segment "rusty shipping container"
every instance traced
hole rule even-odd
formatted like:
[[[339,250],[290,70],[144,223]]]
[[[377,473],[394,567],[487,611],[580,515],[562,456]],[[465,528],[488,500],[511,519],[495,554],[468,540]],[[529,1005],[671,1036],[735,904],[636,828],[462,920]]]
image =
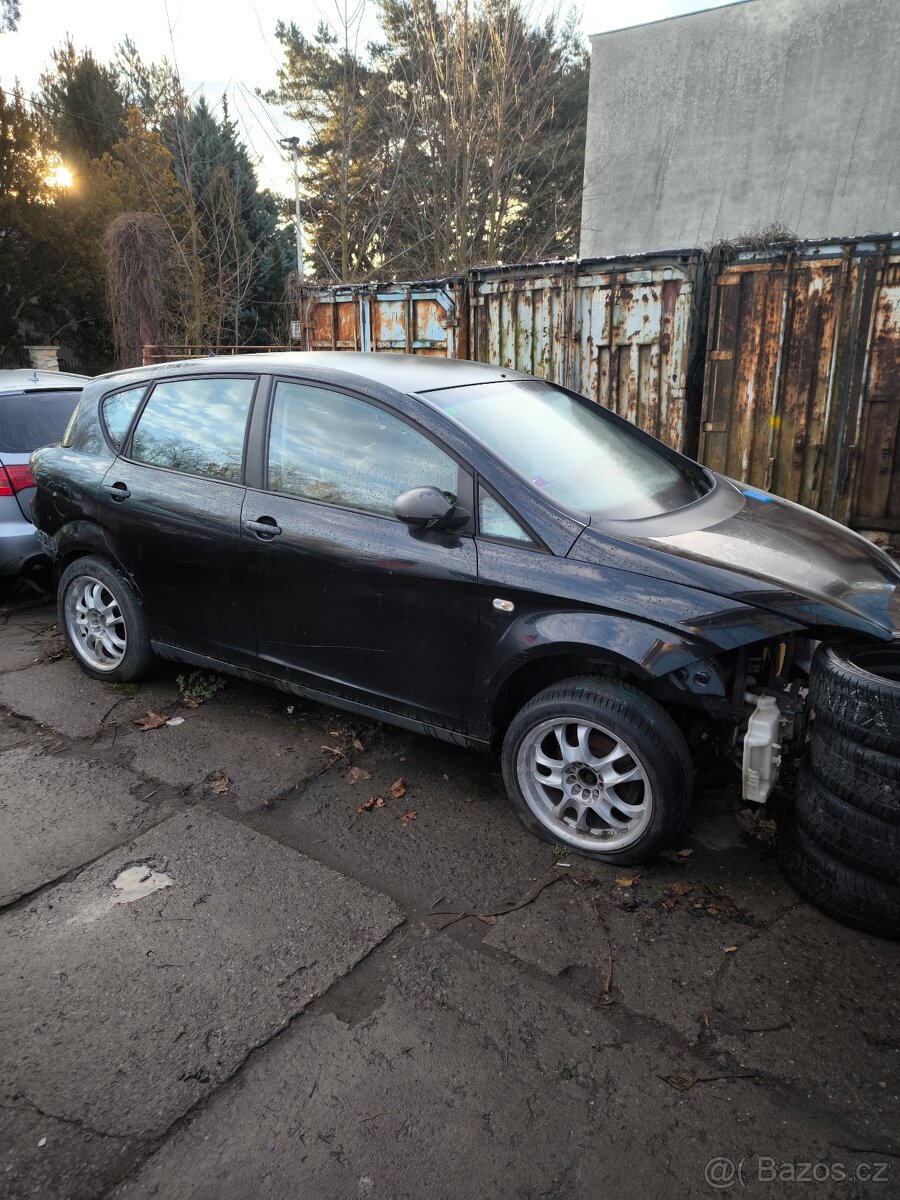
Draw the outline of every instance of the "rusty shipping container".
[[[900,531],[900,239],[888,236],[855,241],[747,251],[713,263],[701,437],[701,459],[715,469],[773,491],[865,531]]]
[[[308,288],[303,291],[303,347],[312,350],[355,350],[410,353],[449,357],[466,357],[465,292],[464,280],[449,279],[381,285],[353,284]]]
[[[575,390],[609,408],[670,445],[689,454],[696,453],[700,410],[699,377],[694,388],[692,368],[701,341],[703,309],[694,304],[702,290],[704,259],[696,252],[575,261],[470,271],[470,349],[472,358],[527,371]]]

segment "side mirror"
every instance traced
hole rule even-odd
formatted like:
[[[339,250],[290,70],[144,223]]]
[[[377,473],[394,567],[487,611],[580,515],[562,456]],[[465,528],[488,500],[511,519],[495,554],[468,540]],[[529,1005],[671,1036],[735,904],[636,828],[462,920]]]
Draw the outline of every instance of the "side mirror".
[[[444,493],[434,487],[427,486],[412,489],[397,497],[393,505],[394,514],[397,518],[410,526],[427,529],[453,529],[465,527],[471,515],[464,509],[450,501]]]

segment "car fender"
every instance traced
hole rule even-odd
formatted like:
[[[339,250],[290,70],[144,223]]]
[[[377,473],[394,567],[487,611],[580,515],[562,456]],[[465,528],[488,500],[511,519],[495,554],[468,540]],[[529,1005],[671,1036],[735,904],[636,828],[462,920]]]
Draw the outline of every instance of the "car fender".
[[[495,641],[488,632],[482,641],[482,655],[473,696],[474,723],[483,729],[492,729],[497,698],[502,696],[516,674],[550,656],[571,660],[574,674],[578,663],[611,667],[650,689],[666,680],[678,691],[701,697],[724,697],[724,682],[715,658],[722,650],[799,630],[797,623],[747,607],[745,623],[735,626],[733,608],[731,624],[716,620],[716,615],[698,616],[695,627],[689,632],[627,614],[599,611],[571,610],[524,614],[512,622]]]

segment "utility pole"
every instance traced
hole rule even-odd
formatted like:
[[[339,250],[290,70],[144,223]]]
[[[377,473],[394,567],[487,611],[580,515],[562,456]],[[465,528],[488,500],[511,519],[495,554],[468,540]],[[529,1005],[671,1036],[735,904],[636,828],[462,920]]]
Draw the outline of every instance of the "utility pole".
[[[279,145],[284,148],[292,150],[293,162],[295,204],[295,226],[298,281],[302,283],[304,279],[302,239],[299,188],[299,137],[295,136],[279,140]]]

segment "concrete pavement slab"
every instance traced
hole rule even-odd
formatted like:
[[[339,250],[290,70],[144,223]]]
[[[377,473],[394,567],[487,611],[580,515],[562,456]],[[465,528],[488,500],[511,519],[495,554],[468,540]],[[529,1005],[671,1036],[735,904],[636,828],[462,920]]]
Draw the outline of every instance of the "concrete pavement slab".
[[[154,796],[145,799],[150,789],[132,773],[106,763],[44,753],[40,742],[27,746],[18,746],[0,753],[0,905],[8,903],[96,857],[170,814],[172,806]]]
[[[258,1192],[278,1198],[313,1196],[318,1200],[362,1195],[377,1200],[469,1200],[473,1197],[709,1196],[704,1165],[717,1154],[738,1160],[760,1154],[786,1159],[835,1157],[840,1124],[740,1075],[740,1067],[723,1067],[663,1045],[653,1030],[622,1037],[609,1013],[562,996],[550,983],[523,974],[514,967],[450,943],[443,935],[415,936],[411,930],[399,951],[364,988],[351,976],[260,1055],[114,1193],[118,1200],[241,1200]],[[749,1168],[741,1194],[770,1195],[769,1185],[756,1186]],[[683,1090],[696,1077],[717,1077]]]
[[[120,730],[130,729],[130,719],[148,710],[176,700],[174,682],[165,675],[140,685],[133,695],[130,687],[126,690],[88,677],[70,657],[47,664],[40,664],[21,670],[0,675],[0,705],[70,738],[93,738],[103,732],[101,721],[111,729],[116,723]]]
[[[502,786],[498,763],[491,757],[383,726],[382,734],[353,758],[354,765],[367,771],[369,776],[355,783],[342,762],[302,790],[252,818],[256,827],[301,850],[309,848],[316,857],[397,898],[412,910],[461,908],[485,911],[516,900],[525,882],[543,874],[553,861],[549,846],[535,838],[518,821]],[[359,813],[357,809],[373,794],[385,798],[384,806]],[[401,780],[404,793],[394,797],[390,785]]]
[[[64,642],[56,624],[55,607],[43,607],[21,613],[10,613],[0,619],[0,674],[22,669],[63,650]]]
[[[521,909],[500,917],[484,938],[484,944],[510,954],[536,966],[552,976],[579,966],[597,966],[606,960],[605,932],[591,907],[591,900],[561,879],[558,885],[544,890],[532,903]]]
[[[3,1105],[39,1111],[99,1134],[101,1148],[109,1138],[141,1140],[160,1136],[174,1120],[236,1071],[250,1050],[269,1039],[380,942],[403,919],[393,902],[226,818],[197,807],[173,817],[84,870],[73,882],[53,887],[28,906],[0,916],[5,968],[0,979],[0,1056],[3,1062]],[[124,869],[140,864],[167,876],[171,884],[127,904],[113,885]],[[68,1196],[82,1184],[63,1159],[43,1196]],[[15,1165],[10,1176],[25,1188],[24,1172]]]
[[[725,963],[716,980],[710,1028],[717,1045],[768,1072],[776,1072],[802,1086],[821,1088],[830,1102],[900,1130],[900,944],[851,930],[804,904],[765,929]]]
[[[178,708],[176,714],[184,723],[145,733],[136,733],[121,745],[131,766],[143,773],[176,786],[208,790],[211,780],[225,778],[228,791],[217,794],[222,804],[235,803],[239,811],[251,811],[286,793],[333,760],[322,746],[335,744],[327,732],[338,718],[320,705],[303,706],[304,721],[295,716],[301,704],[274,691],[269,692],[229,680],[225,689],[212,702],[193,709]]]

